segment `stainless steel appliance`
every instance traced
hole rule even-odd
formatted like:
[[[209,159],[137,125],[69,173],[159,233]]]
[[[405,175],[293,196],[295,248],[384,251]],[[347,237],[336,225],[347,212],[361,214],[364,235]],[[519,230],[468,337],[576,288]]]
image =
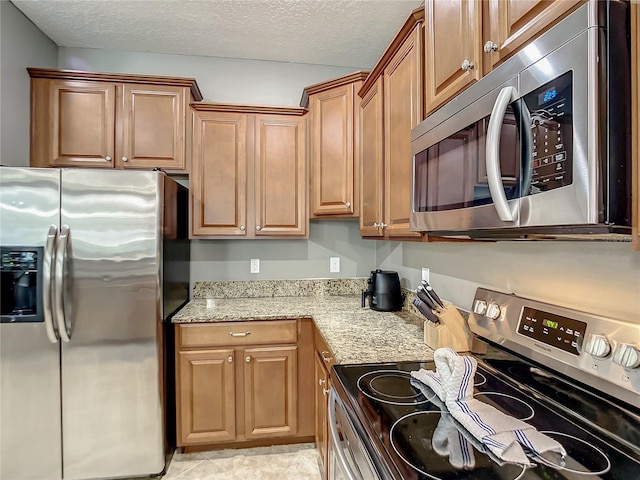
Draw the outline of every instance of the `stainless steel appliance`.
[[[430,395],[411,379],[410,372],[423,368],[435,370],[435,364],[429,361],[333,366],[331,373],[333,389],[330,397],[329,416],[331,422],[330,479],[367,480],[418,480],[486,479],[625,480],[640,478],[640,325],[621,322],[512,295],[478,288],[468,323],[475,334],[490,344],[486,354],[474,355],[478,362],[474,385],[474,398],[528,423],[560,443],[567,451],[567,457],[527,453],[534,467],[495,461],[480,442],[470,442],[468,432],[454,420],[435,394]]]
[[[631,214],[629,3],[612,0],[587,3],[427,118],[412,131],[413,191],[411,229],[445,236],[462,235],[475,238],[522,237],[531,234],[567,235],[576,233],[598,235],[630,234]]]
[[[160,171],[106,171],[95,169],[39,169],[0,167],[0,261],[2,276],[0,330],[1,389],[0,394],[0,478],[10,480],[80,479],[132,477],[163,472],[168,444],[165,433],[165,403],[171,400],[165,393],[165,365],[171,358],[164,358],[165,329],[170,331],[163,321],[188,299],[189,271],[189,247],[186,224],[187,191]]]

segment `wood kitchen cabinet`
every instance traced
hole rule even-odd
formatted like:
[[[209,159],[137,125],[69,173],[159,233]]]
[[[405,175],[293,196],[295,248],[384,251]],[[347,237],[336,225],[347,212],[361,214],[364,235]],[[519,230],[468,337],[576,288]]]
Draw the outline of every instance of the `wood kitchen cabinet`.
[[[315,441],[319,454],[319,461],[323,479],[327,479],[329,467],[328,464],[329,437],[328,426],[328,396],[331,388],[330,379],[330,369],[335,363],[334,357],[320,333],[315,328],[314,338],[315,352],[314,356],[315,360]]]
[[[202,96],[194,79],[135,75],[111,74],[28,68],[31,79],[31,166],[44,167],[80,167],[152,169],[157,167],[171,172],[187,173],[189,168],[191,120],[188,110],[190,101],[201,100]]]
[[[359,93],[362,98],[360,111],[361,133],[361,153],[362,163],[360,232],[362,236],[393,238],[420,238],[422,234],[410,231],[410,223],[412,176],[411,130],[423,120],[423,31],[424,9],[417,9],[412,13],[370,74]]]
[[[191,218],[192,237],[223,238],[227,237],[244,238],[299,237],[308,239],[306,128],[306,110],[296,108],[256,107],[207,103],[193,104],[193,156],[190,182]]]
[[[586,0],[449,0],[445,2],[434,0],[425,0],[425,107],[427,116],[518,51],[530,41],[564,18]]]
[[[481,77],[482,71],[482,2],[475,0],[442,1],[428,0],[425,4],[425,106],[427,112],[431,112]]]
[[[310,175],[310,218],[358,217],[359,213],[359,150],[358,146],[359,134],[359,110],[360,98],[356,95],[369,72],[361,71],[307,87],[303,91],[301,106],[309,109]]]
[[[176,325],[176,395],[177,445],[183,447],[207,444],[217,445],[245,443],[250,446],[266,439],[272,443],[279,438],[304,442],[313,437],[313,392],[311,383],[313,368],[313,323],[308,320],[280,320]]]

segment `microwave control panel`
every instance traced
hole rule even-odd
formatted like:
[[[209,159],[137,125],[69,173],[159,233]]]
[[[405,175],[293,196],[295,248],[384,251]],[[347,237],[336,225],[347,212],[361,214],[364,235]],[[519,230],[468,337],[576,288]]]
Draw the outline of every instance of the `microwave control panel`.
[[[531,163],[530,168],[530,190],[527,194],[539,193],[571,184],[573,168],[572,161],[573,133],[572,110],[572,72],[569,71],[524,96],[525,110],[529,112],[530,126]]]

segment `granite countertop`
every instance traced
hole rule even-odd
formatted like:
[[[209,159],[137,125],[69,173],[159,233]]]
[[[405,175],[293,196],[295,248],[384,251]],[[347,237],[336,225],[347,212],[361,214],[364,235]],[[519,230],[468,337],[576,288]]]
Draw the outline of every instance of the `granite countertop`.
[[[433,350],[423,342],[423,318],[409,311],[389,312],[379,312],[366,308],[360,308],[360,295],[323,295],[319,296],[288,296],[253,298],[197,298],[191,301],[174,316],[172,322],[177,323],[265,320],[293,318],[312,318],[319,331],[334,355],[337,362],[342,364],[355,363],[386,362],[419,360],[424,361],[433,359]]]

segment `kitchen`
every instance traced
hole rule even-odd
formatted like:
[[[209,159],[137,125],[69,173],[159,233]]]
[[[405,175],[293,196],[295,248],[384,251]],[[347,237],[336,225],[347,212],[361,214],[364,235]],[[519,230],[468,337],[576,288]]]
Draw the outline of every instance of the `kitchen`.
[[[429,243],[362,240],[356,221],[315,220],[309,223],[309,240],[272,240],[268,242],[229,240],[196,240],[192,242],[191,282],[238,280],[333,278],[366,277],[373,268],[398,271],[407,287],[420,283],[422,267],[430,267],[430,280],[442,297],[463,309],[470,311],[476,288],[482,286],[505,292],[515,292],[548,302],[640,324],[640,260],[628,242],[578,242],[566,241],[481,243],[465,242],[437,242]],[[373,65],[326,66],[265,61],[138,53],[131,51],[110,51],[85,48],[58,47],[33,25],[9,2],[2,2],[2,164],[28,166],[29,150],[29,83],[26,67],[53,68],[195,77],[206,97],[219,102],[297,106],[303,87],[356,71]],[[328,266],[329,257],[341,257],[341,272],[331,275]],[[260,258],[260,274],[250,274],[249,261],[253,258]],[[408,12],[420,3],[406,6]]]

